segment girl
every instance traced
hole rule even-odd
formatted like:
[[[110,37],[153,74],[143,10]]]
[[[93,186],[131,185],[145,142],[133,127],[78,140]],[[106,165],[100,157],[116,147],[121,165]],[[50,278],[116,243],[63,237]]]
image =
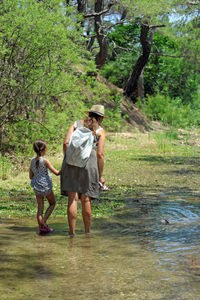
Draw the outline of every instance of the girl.
[[[32,159],[30,168],[29,172],[29,176],[31,180],[31,185],[35,193],[38,205],[37,218],[38,223],[40,232],[50,232],[54,231],[45,223],[51,214],[55,206],[55,198],[52,189],[52,183],[50,175],[48,169],[52,171],[56,175],[60,175],[60,171],[57,171],[51,164],[48,160],[43,157],[45,155],[47,148],[47,143],[42,140],[36,140],[33,145],[34,152],[38,155]],[[49,203],[49,206],[46,211],[43,218],[44,202],[44,198],[46,197]]]

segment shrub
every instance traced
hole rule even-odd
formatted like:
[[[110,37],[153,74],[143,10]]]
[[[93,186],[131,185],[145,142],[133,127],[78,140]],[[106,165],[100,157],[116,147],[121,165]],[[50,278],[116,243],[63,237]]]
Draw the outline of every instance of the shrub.
[[[154,96],[147,96],[145,103],[140,100],[138,100],[137,104],[142,110],[144,114],[148,116],[152,120],[157,120],[162,122],[166,125],[170,125],[176,127],[180,127],[184,128],[194,126],[198,126],[198,120],[200,116],[199,111],[193,110],[189,104],[187,105],[182,104],[182,100],[180,98],[172,99],[168,96],[160,95],[162,94],[158,94]]]

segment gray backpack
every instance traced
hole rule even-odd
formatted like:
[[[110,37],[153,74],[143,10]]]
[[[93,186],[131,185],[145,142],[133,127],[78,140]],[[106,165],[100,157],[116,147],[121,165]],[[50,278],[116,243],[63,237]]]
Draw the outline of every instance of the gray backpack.
[[[94,136],[103,128],[99,127],[96,131],[91,131],[91,130],[83,126],[84,127],[77,128],[72,134],[70,138],[70,139],[66,154],[66,160],[67,164],[83,168],[85,167],[89,158],[91,153],[94,140]]]

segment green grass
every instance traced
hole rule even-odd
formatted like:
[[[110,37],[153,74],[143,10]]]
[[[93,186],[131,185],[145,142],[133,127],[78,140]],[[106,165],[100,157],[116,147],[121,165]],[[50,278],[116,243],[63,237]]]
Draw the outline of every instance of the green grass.
[[[133,199],[145,194],[146,191],[155,191],[188,189],[194,191],[198,191],[199,187],[199,167],[200,165],[198,140],[200,140],[200,136],[199,132],[190,133],[185,131],[173,133],[165,132],[136,133],[119,134],[110,133],[107,137],[105,151],[105,167],[104,174],[109,190],[102,192],[100,198],[92,201],[93,211],[93,216],[108,216],[114,213],[116,209],[123,206],[125,200],[129,198]],[[17,162],[11,157],[1,158],[0,187],[0,218],[18,218],[35,215],[37,210],[35,197],[31,188],[28,175],[28,171],[30,160],[22,163],[24,157],[18,158]],[[57,204],[55,209],[52,215],[66,215],[67,198],[60,195],[59,177],[52,175]],[[62,162],[62,154],[59,148],[58,153],[52,153],[49,149],[49,154],[48,158],[58,170]],[[79,208],[79,214],[82,212]]]

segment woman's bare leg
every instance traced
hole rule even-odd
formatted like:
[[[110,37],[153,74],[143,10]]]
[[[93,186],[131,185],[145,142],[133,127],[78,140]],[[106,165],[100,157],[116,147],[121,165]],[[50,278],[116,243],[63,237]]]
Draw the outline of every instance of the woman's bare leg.
[[[70,235],[74,235],[75,233],[75,229],[77,217],[77,209],[78,197],[78,193],[73,192],[69,191],[68,194],[68,204],[67,211],[68,219],[69,229],[69,233]]]
[[[82,215],[85,228],[85,233],[90,233],[91,221],[92,212],[91,205],[91,198],[83,194],[81,196],[82,211]]]
[[[46,222],[47,220],[51,214],[54,209],[56,202],[55,203],[55,198],[53,192],[53,191],[45,197],[47,198],[47,199],[49,203],[49,206],[46,211],[43,219],[46,224]]]

